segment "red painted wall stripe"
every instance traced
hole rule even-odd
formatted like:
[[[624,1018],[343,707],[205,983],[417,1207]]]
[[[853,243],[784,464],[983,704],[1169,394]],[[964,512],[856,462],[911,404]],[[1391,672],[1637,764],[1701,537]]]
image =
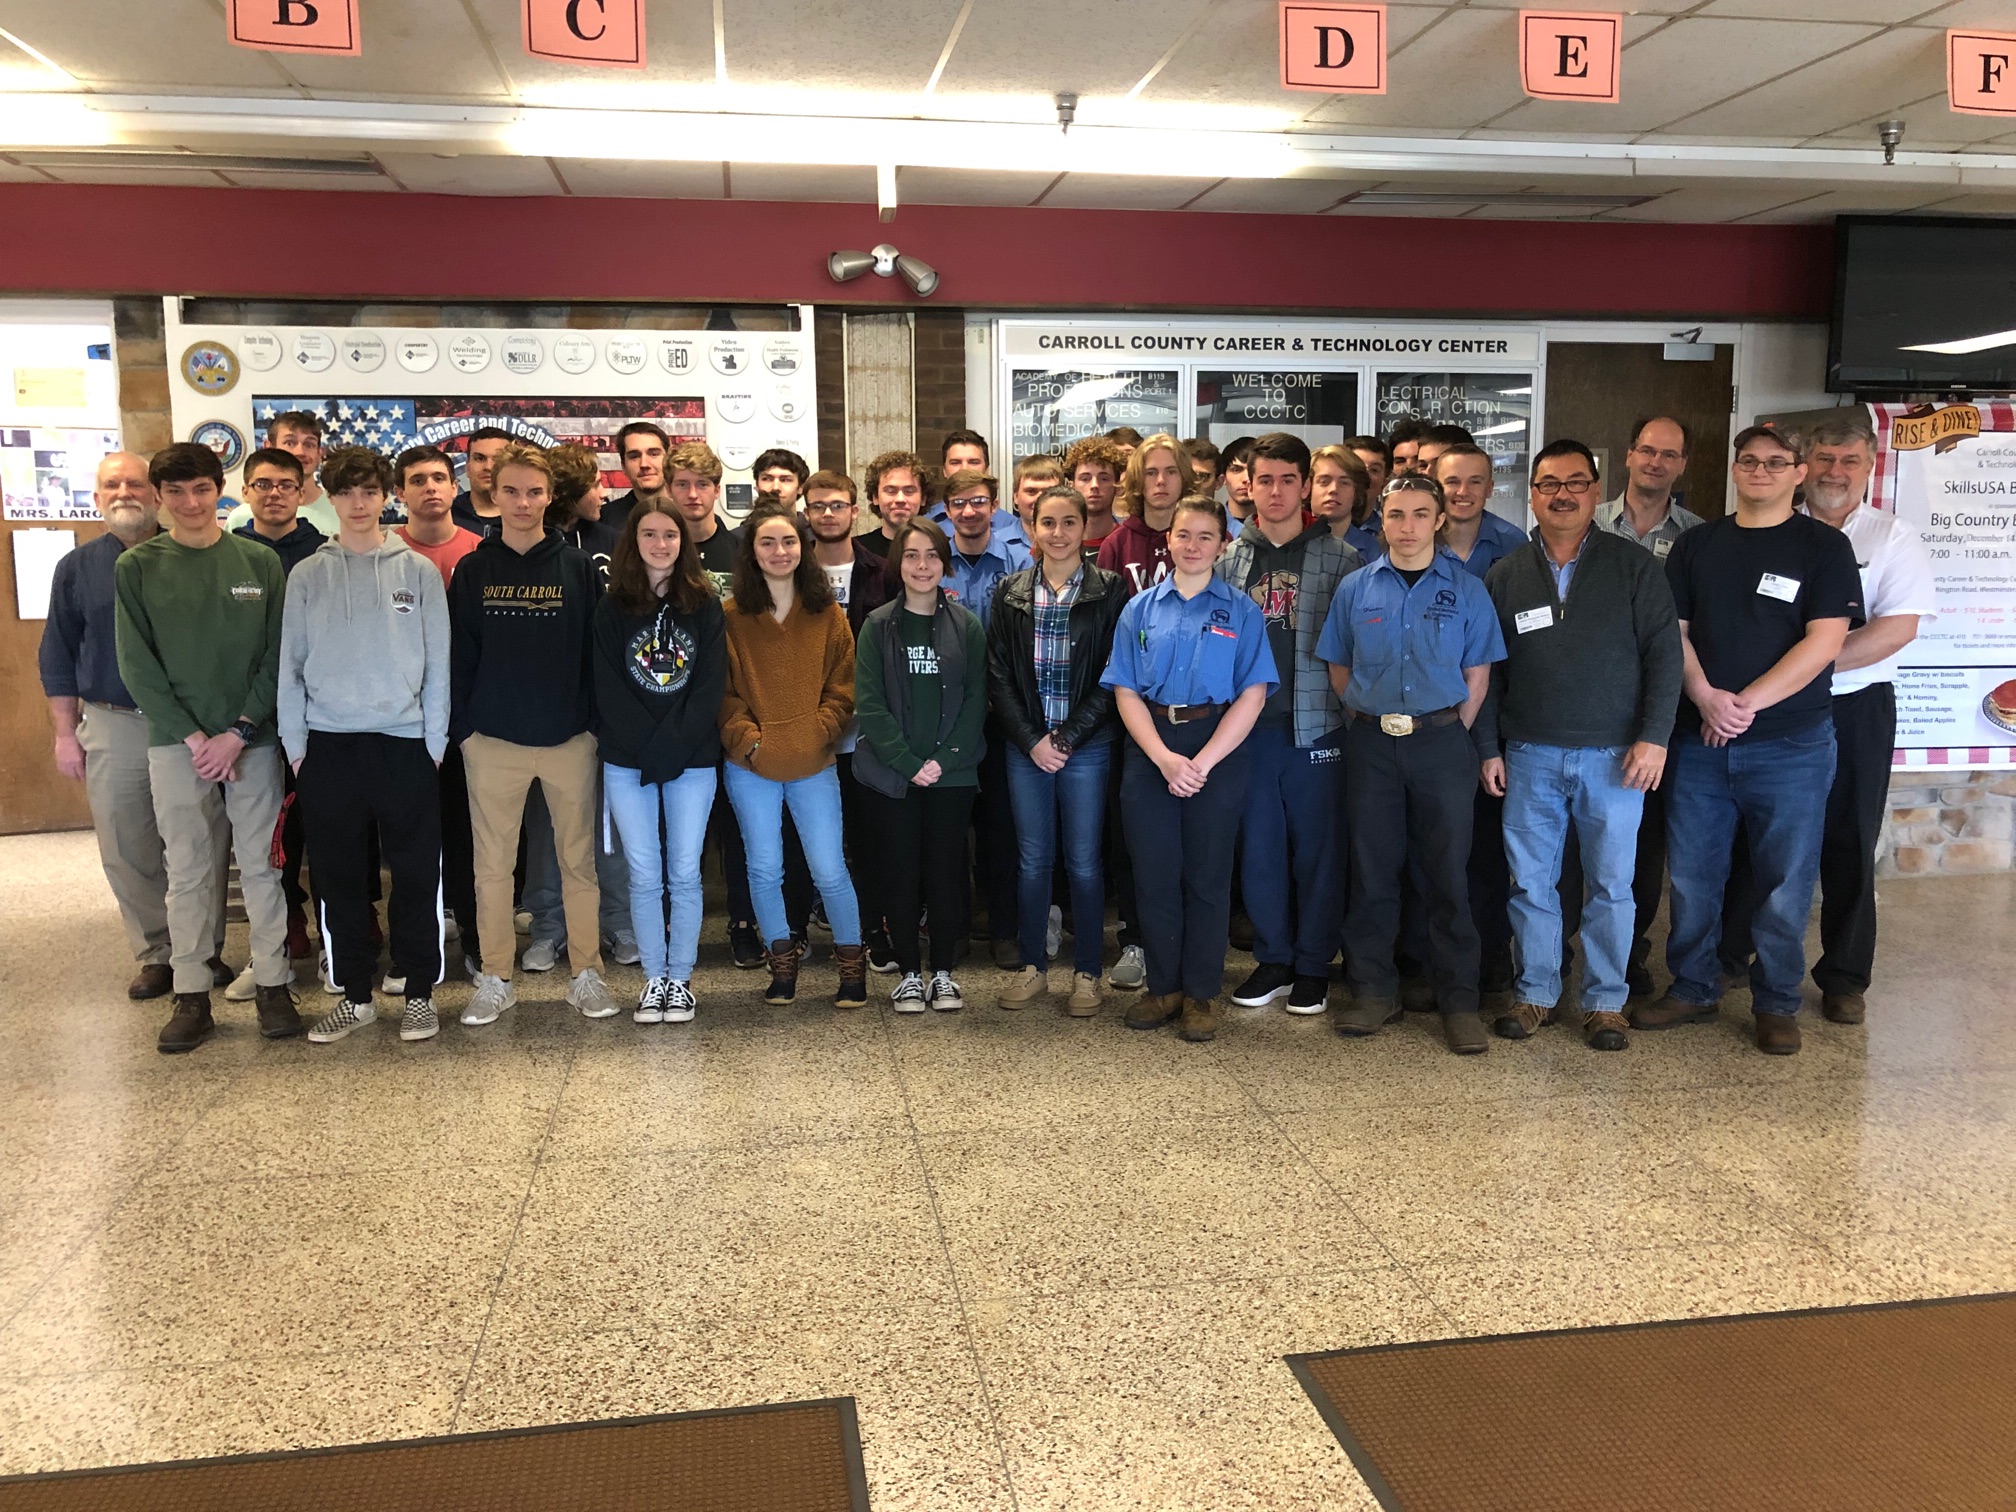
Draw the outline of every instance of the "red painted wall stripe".
[[[1792,319],[1826,319],[1832,304],[1831,227],[1560,223],[1053,209],[907,206],[886,226],[869,206],[728,201],[469,197],[362,192],[0,184],[0,293],[195,294],[242,297],[581,301],[905,303],[906,288],[873,276],[836,286],[823,271],[827,252],[891,241],[942,271],[936,304],[1050,310],[1117,309]],[[288,240],[246,233],[252,218],[293,224]]]

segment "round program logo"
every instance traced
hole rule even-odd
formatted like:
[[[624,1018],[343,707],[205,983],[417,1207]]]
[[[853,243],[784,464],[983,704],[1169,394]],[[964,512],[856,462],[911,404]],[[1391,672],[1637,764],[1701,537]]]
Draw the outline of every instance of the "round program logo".
[[[236,427],[222,420],[207,420],[197,424],[190,433],[190,442],[208,447],[215,453],[223,470],[229,472],[237,468],[246,454],[245,438]]]
[[[181,370],[186,382],[198,392],[210,397],[221,396],[234,388],[240,377],[240,364],[230,349],[215,341],[200,341],[190,345],[181,358]]]

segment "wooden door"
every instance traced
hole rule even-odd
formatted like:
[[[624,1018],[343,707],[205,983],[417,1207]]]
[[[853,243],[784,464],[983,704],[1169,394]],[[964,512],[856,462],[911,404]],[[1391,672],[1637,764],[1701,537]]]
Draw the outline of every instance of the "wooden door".
[[[1706,519],[1724,514],[1733,398],[1733,346],[1717,345],[1709,361],[1667,361],[1660,343],[1548,343],[1545,387],[1544,442],[1566,437],[1580,440],[1606,458],[1603,497],[1615,498],[1624,487],[1623,461],[1637,420],[1662,413],[1682,421],[1693,435],[1689,464],[1681,485],[1683,504]]]
[[[83,784],[64,777],[55,769],[51,746],[53,731],[39,677],[37,656],[45,620],[20,620],[14,573],[13,533],[30,525],[5,522],[7,569],[4,605],[0,605],[0,834],[88,828],[91,822]],[[103,532],[102,523],[60,522],[61,528],[74,529],[79,547]]]

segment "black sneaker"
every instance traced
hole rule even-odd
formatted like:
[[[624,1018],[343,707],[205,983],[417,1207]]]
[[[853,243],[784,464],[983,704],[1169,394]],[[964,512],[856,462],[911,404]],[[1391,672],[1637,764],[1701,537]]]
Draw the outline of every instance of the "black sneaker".
[[[878,926],[867,934],[865,942],[869,969],[877,974],[885,975],[895,974],[898,970],[898,964],[885,926]]]
[[[749,921],[730,922],[729,941],[733,963],[738,969],[755,970],[767,965],[767,956],[754,923]]]
[[[1327,975],[1297,975],[1285,1007],[1288,1014],[1300,1016],[1321,1015],[1328,1007],[1330,980]]]
[[[1230,994],[1234,1003],[1243,1007],[1263,1007],[1281,997],[1290,995],[1296,980],[1292,967],[1285,965],[1262,963]]]

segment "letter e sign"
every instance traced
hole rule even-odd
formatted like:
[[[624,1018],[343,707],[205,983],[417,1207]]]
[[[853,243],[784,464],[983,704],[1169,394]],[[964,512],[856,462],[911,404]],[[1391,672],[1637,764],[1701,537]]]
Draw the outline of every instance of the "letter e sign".
[[[1523,10],[1519,12],[1521,77],[1525,92],[1535,98],[1548,100],[1617,103],[1620,97],[1623,16],[1618,14]]]
[[[1279,8],[1282,88],[1323,93],[1386,93],[1386,7],[1381,4],[1343,4],[1317,0],[1282,0]]]
[[[1953,112],[1997,116],[2016,115],[2016,34],[1966,30],[1947,31],[1949,105]]]
[[[227,0],[227,39],[234,45],[259,50],[337,56],[357,56],[362,53],[357,0]]]
[[[526,52],[532,56],[555,61],[641,69],[645,66],[644,0],[522,0],[523,39]]]

